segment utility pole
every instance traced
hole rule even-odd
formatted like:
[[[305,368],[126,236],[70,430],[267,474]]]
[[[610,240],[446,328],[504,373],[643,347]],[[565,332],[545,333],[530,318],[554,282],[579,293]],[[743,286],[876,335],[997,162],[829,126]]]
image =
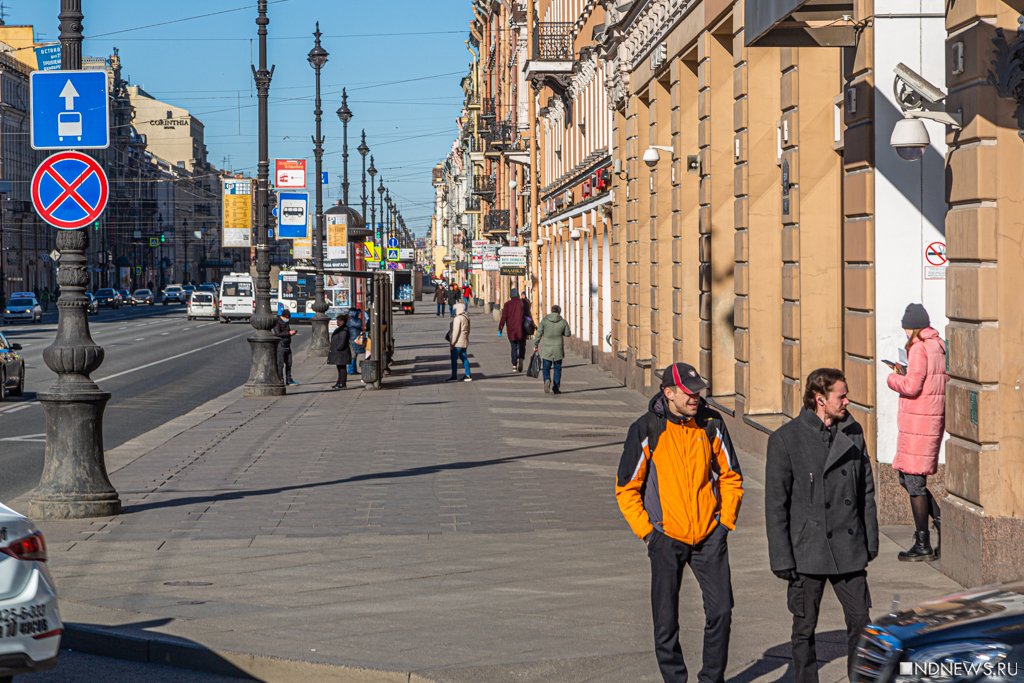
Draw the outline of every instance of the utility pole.
[[[277,360],[278,338],[270,332],[277,320],[270,307],[270,268],[267,238],[269,211],[268,181],[269,175],[268,126],[268,96],[274,68],[267,69],[267,28],[269,21],[267,14],[267,0],[258,0],[258,5],[259,69],[251,67],[258,94],[258,165],[256,195],[256,221],[257,225],[256,248],[256,307],[250,322],[255,331],[248,339],[252,353],[250,376],[244,387],[244,395],[250,397],[283,395],[285,390]]]
[[[85,291],[89,283],[87,251],[90,231],[86,229],[60,230],[56,237],[56,245],[61,254],[59,275],[58,328],[54,342],[43,351],[44,362],[58,377],[46,392],[36,395],[42,405],[47,425],[43,472],[39,484],[31,494],[28,513],[36,519],[62,519],[112,516],[121,513],[121,500],[110,482],[105,465],[102,432],[103,412],[111,395],[100,390],[90,376],[102,363],[105,351],[90,337]],[[81,70],[83,15],[80,0],[61,0],[60,25],[60,40],[62,51],[62,70]]]

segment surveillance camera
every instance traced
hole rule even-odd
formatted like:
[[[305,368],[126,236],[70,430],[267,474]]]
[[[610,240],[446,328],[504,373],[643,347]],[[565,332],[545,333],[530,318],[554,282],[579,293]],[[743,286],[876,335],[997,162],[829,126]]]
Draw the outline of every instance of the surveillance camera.
[[[903,118],[895,124],[890,140],[890,144],[901,159],[908,161],[916,161],[921,159],[930,143],[930,137],[923,121],[916,118]]]
[[[575,228],[570,231],[570,238],[575,241],[577,241],[582,237],[582,233],[579,229]]]
[[[898,63],[894,69],[897,78],[894,84],[897,99],[905,111],[909,109],[916,109],[921,107],[923,102],[929,105],[935,105],[941,102],[946,98],[946,94],[940,89],[903,63]]]
[[[642,159],[647,166],[653,168],[658,163],[660,156],[658,150],[653,147],[649,147],[643,152]]]

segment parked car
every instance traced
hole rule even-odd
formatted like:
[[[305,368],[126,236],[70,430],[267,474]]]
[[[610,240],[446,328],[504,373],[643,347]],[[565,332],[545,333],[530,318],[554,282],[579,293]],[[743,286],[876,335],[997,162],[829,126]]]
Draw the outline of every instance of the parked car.
[[[85,295],[89,302],[87,306],[87,314],[97,314],[99,311],[99,303],[92,292],[85,292]]]
[[[25,366],[23,357],[18,353],[22,348],[20,344],[10,342],[4,334],[0,333],[0,401],[4,401],[8,394],[19,397],[23,394],[25,382]],[[0,642],[2,642],[2,633],[0,633]],[[4,603],[0,599],[0,607]]]
[[[895,683],[899,681],[934,681],[972,683],[1005,683],[1024,679],[1024,581],[970,589],[922,603],[908,610],[892,609],[890,614],[878,620],[866,628],[859,644],[854,666],[853,683]]]
[[[44,536],[29,519],[0,503],[0,630],[0,679],[47,670],[56,665],[63,629],[55,587],[46,565],[47,554]]]
[[[4,308],[3,319],[4,323],[20,321],[41,322],[43,313],[42,308],[33,294],[22,292],[16,292],[11,295]]]
[[[122,298],[118,291],[112,288],[102,288],[95,291],[95,298],[100,306],[115,309],[119,308],[122,302]]]
[[[138,305],[154,305],[154,296],[151,290],[143,288],[144,289],[138,289],[133,292],[131,299],[131,305],[135,306]]]
[[[180,304],[184,303],[184,292],[181,285],[172,284],[165,287],[162,296],[162,304],[167,305],[170,303],[176,303]]]
[[[201,317],[207,317],[216,320],[219,314],[219,307],[215,296],[213,293],[203,290],[199,290],[192,295],[187,308],[187,319],[192,320]]]

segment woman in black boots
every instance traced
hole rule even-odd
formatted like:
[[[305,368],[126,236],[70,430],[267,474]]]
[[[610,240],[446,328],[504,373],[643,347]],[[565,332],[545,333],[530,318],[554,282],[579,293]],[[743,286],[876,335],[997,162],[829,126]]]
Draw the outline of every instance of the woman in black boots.
[[[348,314],[339,314],[336,319],[338,327],[332,332],[327,363],[336,365],[338,373],[338,379],[331,389],[345,389],[347,384],[348,365],[353,360],[350,345],[350,333],[347,325],[348,319]]]

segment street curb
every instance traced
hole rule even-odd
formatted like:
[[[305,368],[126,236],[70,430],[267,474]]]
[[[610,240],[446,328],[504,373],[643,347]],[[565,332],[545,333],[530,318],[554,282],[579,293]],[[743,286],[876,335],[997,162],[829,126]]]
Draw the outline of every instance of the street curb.
[[[83,653],[130,661],[150,663],[218,675],[239,677],[247,676],[254,680],[276,683],[308,683],[312,680],[333,683],[407,683],[427,680],[408,672],[388,671],[318,663],[210,649],[196,643],[184,642],[174,637],[151,633],[128,633],[114,629],[65,622],[61,647]]]

